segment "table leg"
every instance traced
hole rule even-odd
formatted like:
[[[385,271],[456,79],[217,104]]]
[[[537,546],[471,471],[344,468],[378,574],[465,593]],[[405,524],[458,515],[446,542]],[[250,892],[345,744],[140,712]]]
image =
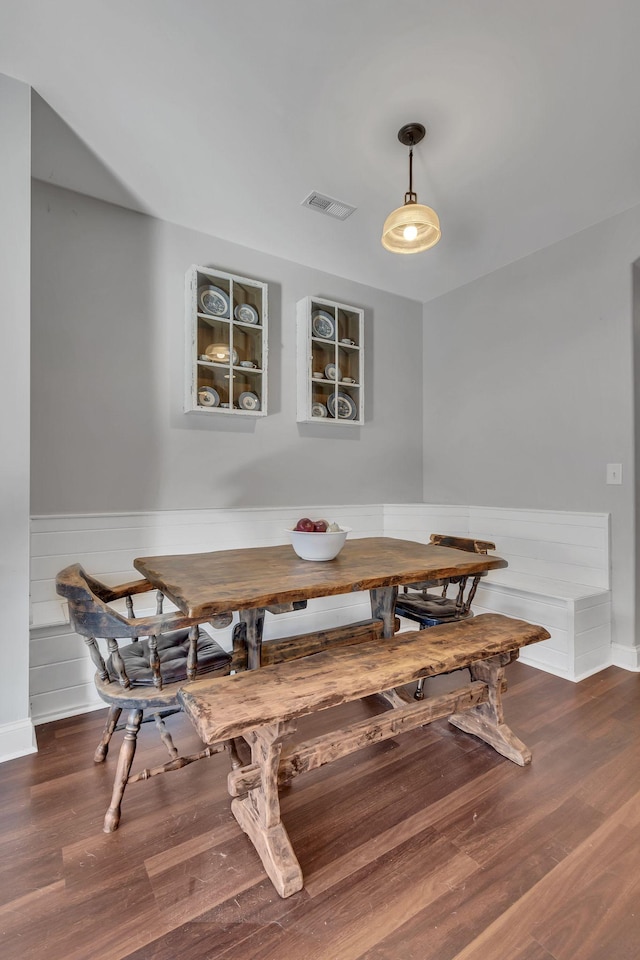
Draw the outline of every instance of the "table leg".
[[[384,628],[383,634],[384,638],[393,638],[395,628],[395,607],[398,590],[397,586],[370,589],[370,594],[372,618],[382,620]],[[404,706],[412,700],[405,691],[392,689],[377,694],[389,705],[395,708]]]
[[[489,690],[489,701],[462,713],[453,715],[448,718],[450,723],[463,731],[474,735],[494,748],[497,752],[521,766],[531,763],[531,751],[513,732],[505,722],[502,703],[502,694],[506,689],[505,666],[518,658],[519,651],[517,650],[471,664],[470,669],[471,679],[486,682]]]
[[[267,873],[281,897],[287,897],[303,888],[302,872],[285,828],[281,821],[278,791],[278,771],[283,741],[291,733],[295,732],[295,722],[281,722],[258,729],[252,734],[252,765],[259,773],[258,785],[250,788],[247,796],[242,799],[234,799],[231,805],[232,813],[253,844]]]
[[[370,595],[372,618],[382,620],[384,625],[384,631],[383,635],[386,639],[394,637],[395,619],[395,607],[398,589],[396,585],[388,587],[374,588],[369,591]]]
[[[265,612],[264,608],[250,609],[239,611],[239,622],[238,626],[243,630],[247,653],[247,669],[251,670],[258,669],[261,665],[261,652]]]

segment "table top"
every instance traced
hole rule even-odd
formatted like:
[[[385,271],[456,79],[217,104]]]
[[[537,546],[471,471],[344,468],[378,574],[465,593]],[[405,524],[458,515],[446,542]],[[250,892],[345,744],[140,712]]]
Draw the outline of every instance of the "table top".
[[[470,574],[507,567],[507,562],[498,556],[471,553],[443,546],[383,537],[348,540],[338,557],[328,562],[306,561],[298,558],[290,545],[224,550],[216,552],[136,558],[134,567],[157,588],[162,590],[188,617],[207,619],[216,614],[326,596],[399,585],[406,583]]]

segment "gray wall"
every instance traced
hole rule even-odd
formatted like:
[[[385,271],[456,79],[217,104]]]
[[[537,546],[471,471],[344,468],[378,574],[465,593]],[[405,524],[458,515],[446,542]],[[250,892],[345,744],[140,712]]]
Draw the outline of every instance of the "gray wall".
[[[2,612],[2,629],[0,633],[0,660],[5,666],[0,677],[0,756],[27,752],[33,740],[29,714],[28,677],[29,623],[29,334],[30,154],[30,87],[0,74],[0,206],[2,229],[0,233],[0,315],[2,319],[3,347],[0,351],[0,403],[2,411],[2,467],[0,474],[0,606]],[[13,728],[5,736],[1,727]]]
[[[624,645],[634,645],[634,496],[632,314],[632,265],[640,253],[640,208],[635,208],[424,305],[424,496],[427,501],[607,512],[612,514],[612,577],[615,641]],[[606,462],[623,462],[623,486],[605,485]]]
[[[32,201],[32,514],[43,514],[266,505],[419,501],[422,493],[422,309],[421,304],[216,239],[35,180]],[[184,274],[194,262],[269,282],[270,326],[269,415],[262,419],[211,417],[182,413],[184,357]],[[365,307],[366,423],[360,427],[296,423],[295,302],[310,294]]]

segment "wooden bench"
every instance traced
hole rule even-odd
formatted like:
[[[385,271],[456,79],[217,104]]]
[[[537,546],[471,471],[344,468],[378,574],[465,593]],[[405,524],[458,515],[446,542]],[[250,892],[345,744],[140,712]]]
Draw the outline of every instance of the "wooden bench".
[[[302,872],[280,817],[278,786],[299,774],[345,756],[358,749],[444,717],[461,730],[476,735],[506,757],[523,766],[531,761],[531,753],[504,722],[501,695],[506,688],[504,667],[518,657],[519,648],[548,638],[545,628],[497,614],[484,614],[469,620],[320,652],[303,658],[229,676],[192,682],[181,689],[178,697],[204,742],[211,744],[241,736],[251,745],[251,763],[229,773],[228,787],[236,820],[252,841],[275,888],[283,898],[303,888]],[[470,671],[471,681],[452,692],[416,702],[408,696],[405,702],[396,691],[395,709],[296,745],[287,744],[298,717],[395,688],[424,677],[448,673],[467,667]]]

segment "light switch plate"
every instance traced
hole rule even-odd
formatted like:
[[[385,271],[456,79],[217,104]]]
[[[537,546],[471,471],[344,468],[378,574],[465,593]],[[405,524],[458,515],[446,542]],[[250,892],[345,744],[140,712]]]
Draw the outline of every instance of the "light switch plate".
[[[622,484],[622,464],[618,463],[608,463],[606,469],[606,484]]]

